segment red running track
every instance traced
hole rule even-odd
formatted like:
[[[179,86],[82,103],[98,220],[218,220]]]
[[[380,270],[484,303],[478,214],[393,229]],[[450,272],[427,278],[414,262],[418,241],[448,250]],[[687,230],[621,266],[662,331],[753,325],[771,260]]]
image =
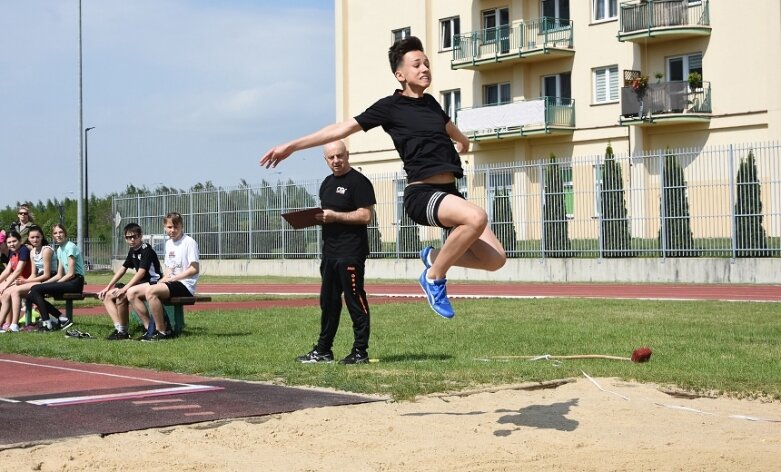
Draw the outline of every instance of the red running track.
[[[456,298],[461,297],[475,298],[486,297],[525,298],[589,298],[695,300],[749,301],[781,302],[781,285],[679,284],[633,284],[577,283],[568,284],[554,283],[467,283],[449,282],[448,287],[449,295]],[[213,284],[203,283],[198,286],[198,294],[257,294],[315,296],[319,295],[319,284],[311,283],[271,284],[251,283]],[[367,295],[374,298],[401,297],[423,298],[419,285],[410,283],[382,283],[366,285]],[[99,291],[103,287],[97,286],[89,286],[84,290]],[[258,302],[250,302],[256,306]]]

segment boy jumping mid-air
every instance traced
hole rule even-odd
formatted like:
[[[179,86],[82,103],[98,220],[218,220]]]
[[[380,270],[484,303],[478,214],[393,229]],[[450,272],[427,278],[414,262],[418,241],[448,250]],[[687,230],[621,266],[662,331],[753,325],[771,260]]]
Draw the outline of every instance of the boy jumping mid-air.
[[[446,274],[450,267],[455,266],[495,271],[506,263],[505,249],[487,224],[488,220],[485,210],[463,198],[456,187],[456,179],[464,176],[459,154],[469,150],[469,139],[456,127],[433,96],[424,92],[431,84],[431,72],[428,59],[418,38],[409,37],[394,44],[389,50],[390,67],[402,88],[389,96],[381,99],[357,116],[339,123],[329,125],[313,133],[272,148],[260,159],[260,165],[273,168],[296,151],[321,145],[344,138],[361,130],[365,131],[380,126],[390,135],[401,158],[409,182],[404,192],[405,212],[418,224],[453,229],[440,250],[424,247],[420,254],[425,267],[419,279],[431,307],[440,316],[451,319],[455,314],[446,294]]]

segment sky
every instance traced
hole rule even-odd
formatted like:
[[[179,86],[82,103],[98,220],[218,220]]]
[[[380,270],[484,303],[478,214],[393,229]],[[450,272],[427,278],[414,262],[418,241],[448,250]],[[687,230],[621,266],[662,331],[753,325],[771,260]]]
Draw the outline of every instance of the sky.
[[[315,130],[335,121],[334,1],[328,0],[82,0],[82,107],[79,96],[79,0],[0,0],[0,158],[4,170],[0,191],[0,209],[17,203],[79,197],[80,129],[91,127],[86,142],[89,194],[101,197],[125,190],[129,184],[154,190],[162,185],[185,189],[206,181],[224,187],[292,179],[319,179],[329,172],[318,148],[299,152],[271,171],[257,165],[261,156],[273,146]],[[80,127],[80,107],[84,125]]]

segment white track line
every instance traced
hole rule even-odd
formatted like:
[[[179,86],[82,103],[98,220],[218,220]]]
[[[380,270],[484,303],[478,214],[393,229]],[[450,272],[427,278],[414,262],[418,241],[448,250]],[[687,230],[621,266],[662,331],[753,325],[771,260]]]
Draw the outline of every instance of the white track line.
[[[40,400],[29,400],[25,403],[37,405],[53,406],[74,404],[143,397],[153,395],[166,395],[178,393],[188,393],[213,390],[222,390],[222,387],[218,387],[206,385],[198,385],[158,380],[141,377],[91,371],[83,369],[73,368],[6,359],[0,359],[0,362],[39,367],[72,372],[81,373],[133,380],[152,383],[177,386],[173,387],[113,394],[86,396],[51,398]]]

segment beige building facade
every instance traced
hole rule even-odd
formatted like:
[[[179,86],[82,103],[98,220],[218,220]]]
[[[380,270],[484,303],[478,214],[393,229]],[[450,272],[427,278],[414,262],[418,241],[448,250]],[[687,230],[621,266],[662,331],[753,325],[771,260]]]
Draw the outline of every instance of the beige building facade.
[[[470,152],[461,157],[466,167],[484,164],[538,160],[550,156],[602,155],[610,142],[616,153],[636,154],[666,148],[691,148],[773,140],[781,136],[781,89],[772,79],[781,76],[781,3],[776,0],[716,1],[664,0],[398,0],[336,0],[337,121],[354,116],[399,86],[388,66],[387,51],[395,38],[411,35],[421,38],[432,66],[433,83],[428,92],[436,97],[474,144]],[[354,164],[367,173],[401,171],[401,164],[388,136],[379,129],[348,138]],[[633,79],[645,77],[639,92],[632,88]]]

